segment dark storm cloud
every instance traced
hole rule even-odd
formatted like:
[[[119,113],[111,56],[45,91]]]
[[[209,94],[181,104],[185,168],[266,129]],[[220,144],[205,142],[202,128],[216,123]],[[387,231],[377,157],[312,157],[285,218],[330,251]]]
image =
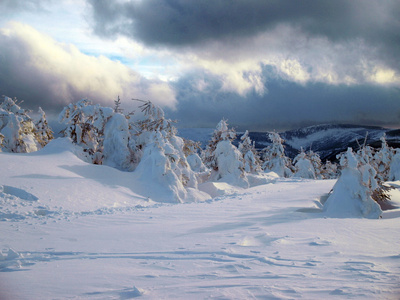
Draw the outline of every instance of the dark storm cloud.
[[[257,0],[241,1],[222,0],[218,1],[155,0],[118,2],[103,0],[88,0],[92,6],[96,32],[104,36],[119,34],[127,35],[151,45],[190,45],[208,40],[250,35],[270,29],[281,23],[286,23],[300,27],[305,31],[311,34],[322,35],[334,40],[353,38],[364,38],[398,45],[400,34],[398,18],[400,11],[400,3],[395,0],[382,1],[374,0],[347,0],[325,1],[316,0],[296,1],[289,0],[271,1],[261,1]]]
[[[223,118],[228,119],[229,124],[236,127],[240,130],[286,130],[310,125],[328,123],[341,123],[365,125],[392,126],[398,126],[400,111],[400,89],[360,85],[354,86],[338,85],[334,86],[321,83],[302,85],[283,80],[277,76],[274,67],[264,66],[264,73],[268,78],[268,94],[261,96],[256,94],[248,95],[246,99],[234,93],[225,93],[220,90],[221,83],[217,77],[206,73],[195,73],[180,80],[177,84],[179,92],[177,98],[179,103],[175,112],[167,112],[170,117],[178,119],[178,126],[185,127],[214,127]],[[207,91],[198,91],[193,85],[200,75],[207,85]]]

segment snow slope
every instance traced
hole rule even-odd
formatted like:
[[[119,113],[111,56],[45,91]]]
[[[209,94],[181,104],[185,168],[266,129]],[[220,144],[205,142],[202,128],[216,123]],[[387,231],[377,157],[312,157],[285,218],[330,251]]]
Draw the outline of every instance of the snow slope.
[[[400,292],[400,209],[384,211],[382,219],[375,220],[359,218],[325,218],[321,203],[336,181],[330,180],[323,181],[292,179],[277,179],[272,183],[247,189],[232,189],[229,185],[218,188],[232,191],[209,201],[196,203],[176,204],[154,202],[136,192],[140,190],[132,173],[119,171],[109,167],[86,164],[76,156],[78,150],[61,138],[41,151],[29,154],[0,154],[0,299],[155,299],[359,299],[398,299]],[[395,189],[393,204],[399,206],[400,192]]]

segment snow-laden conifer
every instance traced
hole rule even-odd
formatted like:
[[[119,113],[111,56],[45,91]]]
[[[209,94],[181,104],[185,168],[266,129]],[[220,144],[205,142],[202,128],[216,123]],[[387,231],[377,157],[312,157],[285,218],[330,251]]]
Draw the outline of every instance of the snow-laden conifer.
[[[395,181],[400,180],[400,149],[396,149],[394,152],[394,154],[392,157],[389,168],[388,179],[390,181]]]
[[[35,136],[40,145],[43,147],[46,145],[54,138],[52,129],[50,127],[47,121],[45,113],[41,107],[39,107],[39,110],[40,118],[35,124],[36,127]]]
[[[312,162],[309,157],[306,153],[303,148],[301,148],[301,152],[294,158],[293,162],[295,170],[294,175],[292,176],[299,177],[309,179],[316,179],[316,172]]]
[[[99,104],[93,105],[91,101],[87,99],[83,99],[74,104],[70,104],[64,108],[62,112],[59,115],[59,122],[65,127],[62,131],[63,135],[70,138],[76,144],[82,147],[86,155],[86,159],[90,162],[101,164],[103,157],[103,145],[105,125],[114,113],[113,109],[108,107],[101,107]]]
[[[214,131],[210,141],[202,155],[203,156],[203,160],[206,166],[211,169],[210,181],[219,181],[247,188],[249,184],[244,171],[243,157],[239,150],[230,142],[237,136],[234,130],[228,128],[228,124],[225,120],[221,120],[218,124],[215,131]]]
[[[367,161],[359,162],[350,147],[345,154],[340,157],[340,161],[342,169],[341,174],[333,189],[331,194],[324,205],[324,210],[328,216],[335,217],[354,217],[377,218],[381,217],[382,211],[379,204],[372,198],[374,191],[378,188],[378,184],[375,178],[376,173],[374,169]]]
[[[35,137],[36,128],[32,120],[28,114],[28,110],[23,109],[16,103],[16,99],[12,99],[5,96],[3,101],[0,105],[0,134],[3,136],[2,141],[2,147],[4,152],[33,152],[38,150],[41,146]]]
[[[197,180],[199,184],[205,182],[208,178],[210,174],[210,170],[206,167],[201,158],[199,154],[199,152],[201,149],[200,142],[195,142],[191,140],[186,139],[182,139],[184,140],[184,146],[183,150],[190,168],[195,172]]]
[[[246,129],[246,131],[240,139],[238,149],[241,153],[243,157],[244,167],[245,172],[255,174],[257,174],[261,172],[261,161],[259,156],[255,148],[255,144],[251,140],[249,136],[249,133]]]
[[[324,179],[336,179],[338,176],[338,168],[337,164],[330,162],[332,161],[327,160],[323,166],[321,173]]]
[[[386,135],[384,134],[380,139],[382,144],[380,149],[374,154],[375,167],[378,174],[378,178],[383,181],[384,181],[388,180],[390,168],[390,163],[392,159],[393,153],[393,148],[389,147],[386,141]]]
[[[132,158],[132,150],[129,146],[130,135],[129,128],[127,120],[125,116],[119,113],[115,113],[109,119],[105,125],[104,131],[103,150],[103,164],[123,170],[133,170],[134,166]]]
[[[291,162],[289,158],[285,156],[284,148],[283,143],[284,141],[277,132],[271,132],[267,135],[272,142],[273,143],[262,151],[264,152],[263,159],[264,163],[262,169],[266,172],[275,172],[278,176],[283,177],[290,177],[293,173],[291,169]]]
[[[183,202],[187,200],[196,200],[191,198],[190,191],[188,194],[188,188],[197,189],[197,179],[195,173],[190,167],[186,159],[184,151],[184,140],[176,135],[177,131],[173,125],[171,120],[165,118],[163,110],[159,107],[148,101],[143,104],[141,108],[145,118],[136,123],[136,143],[137,147],[141,152],[141,159],[135,171],[138,174],[143,174],[144,177],[149,176],[154,179],[160,184],[167,188],[168,191],[177,202]]]

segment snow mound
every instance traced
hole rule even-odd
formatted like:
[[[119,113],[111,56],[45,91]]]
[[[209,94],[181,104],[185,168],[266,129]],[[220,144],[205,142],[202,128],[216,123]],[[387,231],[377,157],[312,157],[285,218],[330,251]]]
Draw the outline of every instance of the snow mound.
[[[199,190],[208,194],[213,198],[214,198],[222,196],[235,194],[243,190],[242,188],[230,185],[230,184],[223,182],[207,182],[199,185]]]
[[[3,185],[5,186],[0,186],[0,196],[2,196],[5,194],[7,194],[11,196],[14,196],[27,201],[37,201],[38,199],[37,197],[30,193],[25,191],[25,190],[17,188],[11,186]]]

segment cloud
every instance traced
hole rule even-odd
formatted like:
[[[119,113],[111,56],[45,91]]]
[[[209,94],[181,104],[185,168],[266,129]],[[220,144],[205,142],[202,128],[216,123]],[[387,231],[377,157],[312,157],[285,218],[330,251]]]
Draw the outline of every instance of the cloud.
[[[9,14],[12,14],[17,12],[26,11],[33,11],[35,12],[40,11],[44,11],[45,9],[46,4],[52,1],[53,0],[39,0],[41,1],[35,0],[2,0],[0,3],[0,11],[2,12],[2,16],[4,17]]]
[[[277,68],[270,65],[262,65],[262,75],[268,80],[268,94],[260,95],[254,92],[243,97],[237,93],[222,91],[223,83],[219,77],[204,71],[197,70],[180,79],[176,84],[178,104],[174,112],[168,110],[168,116],[179,121],[178,125],[182,127],[214,127],[223,118],[228,119],[229,124],[240,130],[251,130],[256,131],[275,130],[279,131],[317,124],[330,123],[340,123],[394,127],[399,125],[400,105],[400,88],[366,85],[332,85],[324,83],[309,83],[305,85],[282,79]],[[200,91],[197,82],[202,82],[202,88]]]
[[[31,27],[20,23],[10,23],[8,27],[0,30],[0,93],[21,99],[32,108],[36,109],[38,105],[52,109],[58,109],[64,105],[78,100],[87,97],[97,103],[112,106],[113,101],[119,94],[122,100],[127,100],[133,98],[139,98],[153,101],[161,106],[173,108],[176,104],[175,93],[168,83],[158,80],[149,80],[117,61],[101,56],[96,57],[83,54],[73,45],[60,43],[40,33]]]
[[[140,40],[149,45],[188,45],[199,44],[212,40],[228,39],[240,37],[246,37],[273,30],[276,26],[284,24],[300,29],[308,35],[326,37],[331,40],[340,41],[359,38],[371,41],[379,41],[384,44],[393,46],[398,49],[400,24],[397,22],[400,9],[399,1],[393,0],[382,1],[376,0],[353,0],[321,1],[317,0],[299,1],[284,0],[276,1],[260,1],[256,0],[242,1],[232,1],[228,0],[214,1],[156,0],[136,1],[124,1],[88,0],[93,9],[95,31],[101,35],[108,35],[122,34]]]
[[[400,24],[397,19],[400,14],[400,4],[397,0],[380,1],[376,0],[300,1],[283,0],[279,1],[195,1],[173,0],[122,1],[88,0],[92,9],[94,32],[103,37],[115,38],[125,36],[156,49],[169,49],[186,69],[204,69],[222,78],[222,91],[231,91],[243,96],[254,91],[258,94],[266,94],[268,90],[264,84],[266,79],[262,76],[260,65],[267,64],[275,66],[282,78],[301,84],[321,82],[336,85],[372,84],[400,86]]]

